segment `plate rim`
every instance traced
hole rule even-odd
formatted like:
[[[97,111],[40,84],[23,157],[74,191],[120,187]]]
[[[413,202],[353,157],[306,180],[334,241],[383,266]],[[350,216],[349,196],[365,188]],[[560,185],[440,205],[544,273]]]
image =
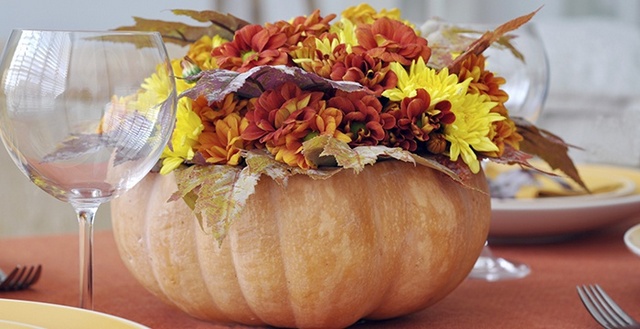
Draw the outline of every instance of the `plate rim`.
[[[132,328],[141,329],[152,329],[144,325],[131,320],[114,315],[94,310],[90,310],[66,305],[46,302],[4,298],[0,298],[0,306],[4,305],[11,304],[17,305],[19,307],[38,307],[50,309],[54,311],[57,310],[63,310],[72,312],[89,314],[93,316],[106,318],[117,321]],[[29,325],[37,327],[42,325],[26,322],[19,322],[20,324]],[[3,315],[2,320],[17,321],[10,318],[6,319]],[[0,307],[0,314],[2,309],[1,307]]]
[[[631,194],[609,198],[595,198],[585,202],[549,202],[544,205],[529,200],[525,200],[506,206],[497,199],[491,199],[491,218],[489,234],[489,238],[504,239],[511,241],[525,240],[531,238],[535,240],[551,237],[555,238],[573,236],[613,224],[622,220],[632,218],[634,210],[640,213],[640,169],[632,167],[608,164],[585,163],[576,165],[578,169],[585,168],[615,172],[617,176],[625,177],[636,183],[636,189]],[[575,219],[581,216],[585,220],[580,223]],[[602,212],[611,213],[608,217],[603,217]],[[533,221],[541,218],[538,223]]]

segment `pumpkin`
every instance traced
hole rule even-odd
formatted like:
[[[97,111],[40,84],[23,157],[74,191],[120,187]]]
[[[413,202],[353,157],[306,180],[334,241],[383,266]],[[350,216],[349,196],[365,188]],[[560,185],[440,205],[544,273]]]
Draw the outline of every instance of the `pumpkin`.
[[[488,233],[490,214],[490,199],[483,173],[474,175],[466,186],[431,168],[393,160],[379,162],[357,174],[350,170],[344,170],[325,180],[314,180],[305,175],[291,176],[285,188],[266,176],[262,178],[221,244],[203,230],[184,200],[168,201],[177,188],[173,175],[150,174],[132,190],[112,202],[112,220],[115,237],[122,259],[132,273],[150,292],[194,317],[211,321],[283,327],[329,328],[346,327],[361,319],[387,319],[419,311],[441,300],[465,279],[480,253]]]

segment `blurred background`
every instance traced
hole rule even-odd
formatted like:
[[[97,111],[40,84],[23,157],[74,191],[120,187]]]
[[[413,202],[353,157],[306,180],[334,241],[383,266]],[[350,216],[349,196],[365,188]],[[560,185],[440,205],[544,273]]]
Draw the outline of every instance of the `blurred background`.
[[[542,37],[550,61],[551,73],[549,97],[538,124],[558,134],[568,142],[585,149],[571,151],[576,161],[610,163],[636,167],[640,166],[640,94],[637,90],[640,83],[640,0],[530,0],[526,1],[496,0],[379,0],[367,2],[377,9],[396,7],[402,9],[403,17],[418,25],[430,18],[437,17],[456,23],[481,23],[498,24],[544,6],[533,20]],[[257,23],[285,19],[310,13],[315,8],[321,9],[322,14],[339,13],[347,7],[363,2],[350,0],[318,0],[312,1],[290,0],[120,0],[98,1],[74,0],[3,0],[0,12],[0,51],[13,28],[102,30],[133,24],[133,16],[198,24],[172,14],[169,9],[217,10],[231,13],[246,20]],[[33,234],[56,234],[76,231],[75,215],[69,205],[58,201],[38,189],[23,176],[12,162],[4,148],[0,148],[0,237]],[[107,203],[99,211],[96,220],[96,229],[110,228],[110,216]]]

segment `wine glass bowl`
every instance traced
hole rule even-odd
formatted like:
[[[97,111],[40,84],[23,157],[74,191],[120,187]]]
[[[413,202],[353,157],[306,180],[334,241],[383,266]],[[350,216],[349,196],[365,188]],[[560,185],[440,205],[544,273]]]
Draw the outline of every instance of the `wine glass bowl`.
[[[138,32],[114,32],[13,30],[0,62],[0,136],[13,161],[34,184],[56,198],[73,206],[79,216],[81,244],[81,307],[92,308],[91,279],[93,219],[98,206],[125,192],[141,180],[156,163],[172,132],[175,120],[176,97],[175,84],[170,61],[160,35],[156,33]]]
[[[498,76],[503,78],[507,81],[501,87],[510,97],[505,104],[510,116],[523,118],[533,123],[538,119],[546,100],[549,88],[549,64],[543,42],[534,25],[530,23],[519,28],[507,37],[515,52],[511,48],[494,45],[485,51],[486,61],[486,68]],[[493,281],[524,278],[532,271],[528,265],[495,256],[487,243],[468,277],[472,278]],[[476,31],[485,31],[491,28],[477,25],[469,28]]]
[[[498,76],[505,78],[506,82],[501,88],[509,95],[509,99],[504,105],[509,111],[510,115],[524,118],[533,123],[538,119],[548,95],[550,74],[549,69],[549,63],[543,42],[534,24],[529,23],[508,35],[509,42],[518,53],[522,55],[522,58],[518,58],[511,49],[497,45],[491,47],[484,52],[487,59],[486,68]]]

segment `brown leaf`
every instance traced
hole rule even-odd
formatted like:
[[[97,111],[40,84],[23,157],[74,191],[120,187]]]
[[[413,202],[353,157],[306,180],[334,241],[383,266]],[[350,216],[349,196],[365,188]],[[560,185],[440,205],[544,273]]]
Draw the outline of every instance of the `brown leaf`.
[[[187,16],[199,22],[211,22],[210,26],[194,26],[179,22],[172,22],[160,20],[147,19],[139,17],[134,17],[135,25],[118,27],[114,30],[123,31],[156,31],[161,34],[165,42],[177,44],[181,46],[186,46],[198,40],[204,35],[208,35],[212,36],[217,35],[228,40],[232,40],[235,31],[249,24],[249,23],[230,14],[224,14],[213,11],[173,10],[171,11],[177,15]]]
[[[129,26],[122,26],[115,29],[117,31],[137,31],[158,32],[162,35],[164,42],[177,44],[181,46],[186,46],[198,40],[204,35],[213,35],[210,33],[215,33],[215,29],[213,26],[207,27],[197,27],[178,22],[170,22],[159,20],[151,20],[138,17],[134,17],[135,25]]]
[[[464,53],[457,57],[448,67],[451,74],[458,74],[461,68],[462,63],[471,55],[479,55],[493,43],[501,39],[505,34],[518,28],[528,22],[541,8],[541,7],[531,13],[513,19],[499,26],[493,31],[487,31],[478,39],[471,44]]]
[[[250,25],[250,23],[229,13],[225,14],[215,11],[206,10],[202,11],[187,10],[179,9],[175,9],[171,12],[178,15],[186,16],[200,22],[210,22],[215,25],[222,29],[226,30],[232,35],[238,30],[247,25]]]
[[[588,189],[582,180],[577,169],[568,154],[568,150],[570,146],[559,137],[543,129],[538,128],[524,119],[515,117],[511,119],[516,123],[518,133],[522,135],[524,139],[520,144],[520,151],[537,156],[549,164],[552,169],[557,169],[561,171],[587,191]]]

